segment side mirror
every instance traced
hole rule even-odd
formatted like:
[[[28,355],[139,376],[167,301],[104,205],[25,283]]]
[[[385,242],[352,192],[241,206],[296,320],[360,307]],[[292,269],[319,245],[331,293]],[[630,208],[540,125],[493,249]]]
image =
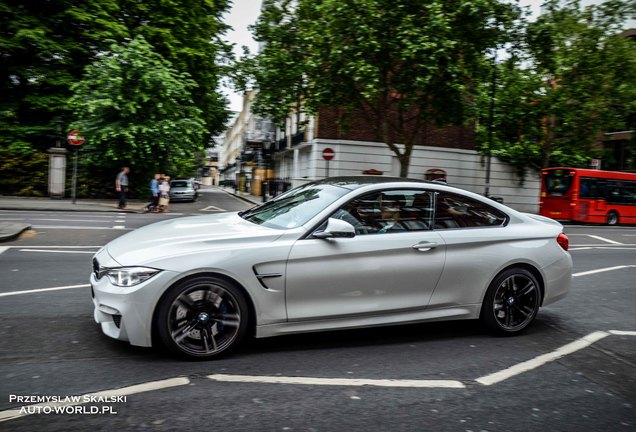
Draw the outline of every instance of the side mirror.
[[[331,238],[350,238],[355,237],[355,228],[349,223],[345,221],[338,219],[333,218],[329,218],[327,224],[326,228],[323,230],[314,232],[313,235],[314,238],[324,239]]]

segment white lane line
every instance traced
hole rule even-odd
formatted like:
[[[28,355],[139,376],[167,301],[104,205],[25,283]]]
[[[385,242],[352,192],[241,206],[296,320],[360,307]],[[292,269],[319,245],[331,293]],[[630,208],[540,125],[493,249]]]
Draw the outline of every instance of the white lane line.
[[[82,227],[64,226],[54,225],[35,225],[31,228],[38,229],[63,229],[86,230],[109,230],[114,228],[116,227],[94,227],[92,226]],[[117,229],[125,229],[125,227],[117,227]]]
[[[612,244],[621,245],[622,245],[622,243],[612,240],[602,237],[594,235],[587,235],[588,237],[592,238]]]
[[[613,330],[609,330],[609,334],[610,333],[614,335],[627,336],[636,336],[636,331],[629,331]]]
[[[0,254],[1,254],[7,250],[11,248],[10,247],[6,247],[7,246],[3,247],[0,247]]]
[[[113,389],[92,393],[85,394],[80,396],[69,396],[69,402],[56,402],[42,403],[22,406],[18,408],[0,411],[0,422],[14,419],[37,413],[56,413],[55,407],[61,408],[77,406],[87,404],[94,400],[98,400],[106,398],[115,398],[180,386],[187,385],[190,383],[190,379],[183,377],[179,377],[163,380],[150,382],[117,389]],[[61,413],[66,412],[61,409]]]
[[[20,246],[7,246],[7,248],[20,248],[25,249],[29,248],[42,249],[86,249],[90,248],[95,249],[99,249],[103,247],[103,245],[81,246],[75,246],[53,245],[55,246],[47,245],[39,245],[33,246],[22,245]]]
[[[223,212],[227,210],[214,206],[208,206],[199,210],[202,211],[216,211]]]
[[[17,295],[30,294],[44,292],[64,290],[71,289],[85,288],[90,287],[90,284],[83,284],[79,285],[75,285],[58,287],[38,289],[19,291],[0,293],[0,297],[14,296]]]
[[[104,223],[108,223],[109,221],[108,220],[86,219],[79,219],[67,218],[63,219],[47,218],[33,218],[32,221],[45,221],[52,222],[50,221],[57,222],[89,222]]]
[[[541,355],[530,360],[518,364],[506,369],[476,379],[475,381],[481,384],[488,386],[501,382],[515,376],[537,368],[567,355],[575,352],[587,347],[600,340],[610,335],[610,333],[599,331],[590,334],[569,344],[563,346],[549,353]]]
[[[613,271],[628,268],[632,268],[636,267],[636,265],[620,265],[622,266],[617,266],[593,270],[577,273],[572,274],[572,277],[577,277],[590,275],[605,272]]]
[[[253,383],[282,384],[311,385],[338,386],[368,386],[391,387],[424,388],[465,388],[465,385],[459,381],[449,380],[408,380],[386,379],[351,379],[329,378],[301,377],[268,376],[235,375],[219,374],[214,374],[207,377],[212,380],[226,382]]]
[[[90,251],[68,250],[56,250],[50,249],[46,250],[42,249],[19,249],[20,252],[29,252],[50,253],[57,253],[78,254],[95,254],[95,252],[94,251]]]

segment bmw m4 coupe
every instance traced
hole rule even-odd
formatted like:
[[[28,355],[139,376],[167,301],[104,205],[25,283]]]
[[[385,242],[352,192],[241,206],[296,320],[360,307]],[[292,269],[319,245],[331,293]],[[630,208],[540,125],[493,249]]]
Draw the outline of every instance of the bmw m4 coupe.
[[[572,265],[567,238],[558,222],[536,215],[521,213],[480,195],[435,182],[370,176],[332,178],[308,183],[246,211],[178,218],[155,223],[121,236],[104,247],[94,256],[91,278],[95,320],[106,335],[139,346],[150,346],[157,341],[184,357],[212,359],[231,352],[248,333],[260,338],[286,334],[443,320],[478,319],[489,329],[501,334],[518,334],[533,322],[540,308],[565,297],[570,288]]]

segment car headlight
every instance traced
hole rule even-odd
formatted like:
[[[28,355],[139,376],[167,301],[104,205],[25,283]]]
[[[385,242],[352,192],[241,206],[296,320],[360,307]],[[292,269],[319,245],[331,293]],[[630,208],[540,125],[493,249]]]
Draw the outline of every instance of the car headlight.
[[[143,282],[149,279],[159,272],[160,270],[144,267],[123,267],[119,268],[112,268],[107,270],[107,276],[112,284],[121,287],[130,287]]]

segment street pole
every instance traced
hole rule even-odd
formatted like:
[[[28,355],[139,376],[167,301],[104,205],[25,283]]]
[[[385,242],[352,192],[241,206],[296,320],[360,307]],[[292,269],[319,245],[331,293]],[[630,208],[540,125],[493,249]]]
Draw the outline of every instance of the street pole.
[[[72,185],[72,204],[76,204],[76,190],[77,176],[77,172],[78,156],[79,148],[75,148],[73,164]]]
[[[495,107],[496,85],[496,81],[497,77],[496,72],[496,66],[497,54],[495,50],[495,54],[493,60],[493,65],[491,83],[490,105],[489,110],[488,140],[487,158],[486,163],[485,196],[490,197],[490,186],[491,168],[492,150],[494,126],[494,111]]]

